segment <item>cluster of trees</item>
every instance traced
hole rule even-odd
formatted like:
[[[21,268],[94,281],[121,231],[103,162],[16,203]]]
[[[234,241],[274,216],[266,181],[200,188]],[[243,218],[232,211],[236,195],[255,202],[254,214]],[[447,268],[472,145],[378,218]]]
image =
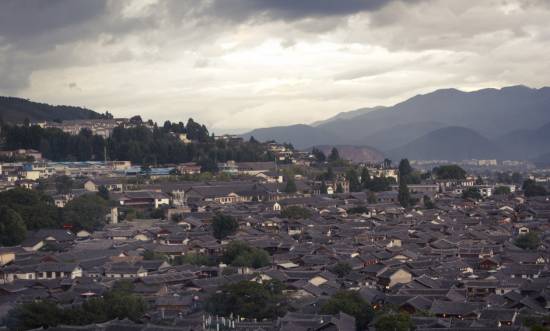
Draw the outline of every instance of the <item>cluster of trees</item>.
[[[438,179],[451,180],[461,180],[466,178],[467,172],[459,166],[457,165],[441,165],[443,166],[436,167],[432,170],[432,174]]]
[[[319,149],[314,147],[312,150],[312,154],[317,162],[322,163],[328,162],[331,163],[340,163],[343,161],[337,148],[333,147],[328,157],[324,154],[324,152]]]
[[[523,182],[522,189],[525,195],[525,196],[529,197],[538,196],[545,196],[549,194],[545,187],[541,185],[536,183],[534,180],[528,179]]]
[[[94,230],[103,226],[106,215],[108,211],[108,202],[98,195],[94,194],[83,195],[72,200],[62,209],[56,207],[51,197],[37,190],[30,190],[22,188],[18,188],[0,193],[0,218],[2,221],[0,225],[0,244],[7,246],[19,245],[26,238],[27,230],[36,230],[44,228],[59,228],[69,223],[76,230],[84,229],[89,230]]]
[[[370,304],[360,296],[358,292],[354,291],[340,291],[332,296],[321,308],[321,313],[332,315],[342,312],[355,317],[357,330],[366,330],[368,325],[374,317],[374,312]]]
[[[393,177],[375,176],[371,177],[368,170],[365,166],[361,172],[361,184],[362,188],[374,192],[379,192],[386,191],[390,190],[390,186],[397,183]]]
[[[86,301],[79,306],[66,307],[60,307],[56,303],[48,301],[39,301],[18,305],[8,313],[6,320],[6,324],[10,330],[22,330],[53,327],[59,324],[78,325],[85,325],[93,323],[101,323],[118,318],[120,319],[127,318],[137,322],[141,319],[146,310],[146,305],[140,296],[132,293],[133,285],[130,281],[119,281],[113,288],[105,293],[102,297],[92,298]]]
[[[269,254],[264,250],[249,246],[247,243],[240,241],[233,241],[228,244],[222,257],[222,262],[223,262],[234,267],[243,267],[260,268],[269,265],[271,260]]]
[[[467,189],[463,190],[462,197],[464,199],[469,199],[478,200],[482,198],[482,195],[480,191],[477,187],[468,187]]]
[[[46,158],[57,161],[79,161],[102,160],[106,157],[111,160],[129,160],[138,164],[159,164],[189,162],[197,162],[202,166],[204,171],[217,171],[217,162],[224,162],[228,160],[243,161],[267,161],[275,159],[264,145],[252,139],[247,142],[215,141],[204,125],[199,124],[189,119],[187,124],[166,122],[163,127],[157,127],[155,123],[152,128],[142,125],[141,118],[131,119],[135,126],[130,128],[118,127],[114,129],[111,137],[106,139],[97,135],[92,135],[90,130],[84,129],[77,135],[71,135],[58,129],[45,129],[38,126],[21,126],[2,124],[1,133],[7,149],[17,149],[22,148],[39,150]],[[179,139],[179,133],[186,133],[193,143],[185,144]]]
[[[283,294],[284,286],[280,281],[271,281],[260,284],[252,281],[243,281],[223,286],[219,292],[211,296],[207,301],[205,305],[206,311],[214,315],[221,316],[227,316],[231,315],[260,320],[267,319],[275,319],[285,314],[288,309],[288,298]]]
[[[220,213],[218,213],[213,217],[212,221],[212,225],[213,235],[216,239],[221,240],[231,235],[235,234],[239,226],[238,221],[234,217]]]
[[[276,318],[282,316],[289,310],[288,299],[283,292],[285,288],[281,282],[275,280],[262,283],[250,281],[242,281],[225,285],[220,291],[214,294],[206,301],[205,308],[210,314],[221,316],[227,316],[231,315],[260,320]],[[390,308],[375,312],[371,306],[357,291],[346,290],[335,293],[326,303],[321,306],[319,313],[329,315],[335,315],[342,312],[352,316],[356,319],[356,330],[366,330],[370,325],[374,325],[378,331],[407,331],[412,329],[413,325],[410,315],[396,312]]]
[[[297,206],[291,206],[284,208],[281,212],[281,217],[291,219],[307,219],[312,217],[312,211],[308,209],[303,207]]]
[[[540,245],[541,242],[540,238],[537,233],[533,232],[529,232],[529,233],[518,236],[514,242],[516,246],[526,250],[533,250],[537,249]]]

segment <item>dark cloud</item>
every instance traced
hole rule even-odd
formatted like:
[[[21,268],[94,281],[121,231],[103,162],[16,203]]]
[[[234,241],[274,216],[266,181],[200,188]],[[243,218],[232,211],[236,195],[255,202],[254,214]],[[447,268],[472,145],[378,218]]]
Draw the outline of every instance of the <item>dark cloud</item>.
[[[274,19],[293,20],[309,17],[340,16],[354,14],[359,12],[376,10],[394,0],[304,0],[300,1],[292,0],[225,0],[214,2],[212,9],[213,13],[226,18],[230,18],[239,20],[249,18],[256,15],[264,15]]]
[[[29,39],[33,39],[44,34],[52,33],[53,31],[85,23],[104,13],[106,8],[106,0],[51,0],[47,1],[35,0],[5,0],[0,2],[0,35],[9,43],[18,43]]]

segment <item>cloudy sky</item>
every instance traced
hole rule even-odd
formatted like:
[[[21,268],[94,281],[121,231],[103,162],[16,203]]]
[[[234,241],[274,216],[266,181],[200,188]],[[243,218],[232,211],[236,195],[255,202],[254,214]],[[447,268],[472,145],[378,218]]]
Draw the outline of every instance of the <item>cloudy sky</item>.
[[[550,85],[550,1],[543,0],[178,0],[1,0],[0,5],[0,94],[19,96],[49,103],[85,106],[103,112],[108,109],[116,116],[141,115],[157,121],[194,119],[207,124],[215,133],[243,131],[250,128],[311,122],[329,117],[339,112],[378,105],[391,105],[413,95],[445,87],[454,87],[466,90],[521,84],[536,87]]]

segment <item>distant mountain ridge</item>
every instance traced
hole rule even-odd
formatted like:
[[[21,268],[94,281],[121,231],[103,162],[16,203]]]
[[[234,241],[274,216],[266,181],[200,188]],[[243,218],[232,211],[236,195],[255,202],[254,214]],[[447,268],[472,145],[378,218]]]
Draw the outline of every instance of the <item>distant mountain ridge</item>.
[[[537,89],[519,85],[497,89],[491,88],[468,92],[452,89],[442,89],[426,94],[418,95],[390,107],[363,108],[356,111],[341,113],[333,117],[310,126],[304,125],[299,128],[291,126],[278,128],[278,132],[284,132],[288,142],[299,148],[312,146],[311,139],[302,140],[294,130],[303,128],[308,135],[316,137],[317,145],[345,145],[370,146],[394,157],[399,153],[414,159],[449,159],[447,149],[461,147],[455,143],[468,138],[470,144],[478,145],[479,150],[456,152],[457,157],[476,155],[480,157],[493,157],[503,159],[534,159],[540,155],[550,152],[548,129],[542,125],[550,124],[550,88],[546,87]],[[263,139],[275,138],[271,128],[253,130],[254,135]],[[417,147],[419,143],[429,143],[434,152],[428,153]]]
[[[3,121],[13,123],[20,123],[27,119],[32,122],[41,121],[67,120],[86,119],[103,118],[104,115],[89,109],[80,107],[60,105],[56,106],[43,103],[34,102],[26,99],[11,97],[0,96],[0,117]]]

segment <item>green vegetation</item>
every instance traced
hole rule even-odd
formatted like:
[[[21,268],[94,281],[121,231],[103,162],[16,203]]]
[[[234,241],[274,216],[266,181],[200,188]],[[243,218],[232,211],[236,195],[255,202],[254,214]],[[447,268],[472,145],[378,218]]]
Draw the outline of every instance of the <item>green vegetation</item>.
[[[72,225],[74,230],[79,230],[84,229],[90,231],[100,229],[105,223],[105,217],[108,212],[108,202],[96,194],[87,194],[74,199],[67,203],[63,210],[63,223]]]
[[[396,184],[395,178],[391,177],[373,177],[368,183],[366,187],[369,190],[375,192],[389,191],[391,185]]]
[[[378,318],[375,324],[376,331],[408,331],[413,329],[413,324],[410,315],[405,313],[388,313]]]
[[[73,180],[68,176],[64,175],[60,176],[55,177],[55,185],[57,193],[62,194],[67,194],[71,192],[74,184]]]
[[[356,326],[358,330],[365,330],[367,326],[374,316],[374,312],[370,305],[363,299],[360,296],[356,291],[340,291],[331,297],[321,309],[321,313],[333,315],[342,312],[355,317],[356,321]]]
[[[268,253],[264,250],[249,246],[247,243],[240,241],[232,241],[226,248],[224,253],[222,257],[222,261],[227,264],[236,267],[244,267],[259,268],[270,264],[270,257]]]
[[[442,165],[444,166],[435,167],[431,172],[435,175],[437,179],[450,180],[461,180],[466,178],[466,171],[459,166],[457,165]]]
[[[17,188],[3,192],[0,192],[0,206],[4,206],[8,207],[17,213],[24,222],[25,226],[28,230],[37,230],[43,228],[58,228],[61,223],[60,223],[58,211],[54,204],[53,200],[48,196],[41,192],[36,190],[30,190],[22,188]]]
[[[338,262],[335,266],[330,269],[330,271],[337,275],[340,278],[342,278],[348,274],[352,271],[352,268],[349,263],[343,262]]]
[[[506,195],[511,193],[510,187],[506,186],[499,186],[495,188],[493,194],[498,195]]]
[[[337,162],[341,160],[338,149],[335,147],[333,147],[331,151],[331,152],[328,157],[328,161],[331,163]]]
[[[423,201],[424,207],[427,209],[434,209],[435,207],[435,203],[433,202],[429,196],[425,195],[424,194]]]
[[[238,315],[246,318],[262,320],[265,319],[275,319],[285,314],[287,310],[287,299],[283,293],[283,284],[277,281],[271,281],[261,284],[250,281],[243,281],[226,285],[221,288],[221,291],[211,296],[207,301],[205,307],[206,311],[214,315],[221,316]]]
[[[131,128],[117,127],[108,139],[92,134],[90,130],[84,129],[77,135],[71,135],[58,129],[44,129],[38,126],[20,126],[3,124],[1,130],[1,136],[5,141],[5,149],[17,149],[22,148],[39,150],[46,158],[56,161],[76,161],[103,160],[106,152],[109,160],[129,160],[137,164],[158,164],[192,162],[198,162],[202,167],[204,171],[217,171],[217,162],[224,162],[228,160],[234,160],[238,162],[249,161],[266,161],[273,160],[273,155],[267,151],[266,146],[255,141],[239,142],[219,140],[215,141],[204,125],[199,124],[190,119],[187,124],[166,122],[163,127],[158,127],[152,123],[147,123],[152,129],[144,125],[140,119],[131,119],[136,126]],[[193,143],[185,144],[179,140],[179,133],[186,133]]]
[[[313,148],[312,150],[312,154],[316,160],[316,161],[320,163],[324,163],[326,161],[326,157],[324,153],[320,150],[316,148]]]
[[[233,217],[229,215],[218,214],[213,217],[212,223],[213,235],[216,239],[221,240],[225,238],[230,235],[235,234],[239,226],[238,221]]]
[[[297,189],[297,187],[294,179],[292,178],[288,178],[286,184],[285,189],[284,187],[284,192],[289,193],[296,193]]]
[[[480,192],[478,188],[474,187],[469,187],[463,191],[462,196],[463,199],[471,199],[478,200],[482,198],[481,192]]]
[[[358,192],[362,191],[362,185],[359,179],[359,177],[357,171],[353,168],[352,168],[347,171],[346,175],[347,181],[348,179],[349,183],[350,192]]]
[[[549,195],[548,194],[548,192],[544,186],[537,184],[534,180],[528,179],[523,182],[523,184],[522,189],[526,197],[543,196]]]
[[[407,208],[411,206],[411,198],[409,190],[405,180],[400,180],[399,184],[398,199],[400,204],[403,208]]]
[[[516,246],[521,248],[525,250],[536,250],[539,246],[541,242],[541,241],[537,233],[533,232],[529,232],[529,233],[518,236],[514,243]]]
[[[10,208],[5,206],[0,206],[0,245],[5,246],[12,246],[20,244],[25,238],[27,229],[25,224],[21,217],[17,212]]]
[[[84,325],[94,323],[101,323],[117,318],[121,319],[126,318],[136,321],[140,320],[146,310],[146,306],[143,300],[138,296],[132,293],[132,283],[128,281],[119,281],[113,289],[105,293],[102,297],[92,298],[86,301],[79,306],[65,308],[58,306],[55,302],[45,301],[37,301],[29,303],[20,304],[10,311],[6,319],[6,324],[10,330],[22,330],[53,327],[59,324],[78,325]]]
[[[312,213],[309,209],[303,207],[297,206],[291,206],[284,208],[281,212],[281,217],[291,219],[306,219],[311,218],[313,214]]]

